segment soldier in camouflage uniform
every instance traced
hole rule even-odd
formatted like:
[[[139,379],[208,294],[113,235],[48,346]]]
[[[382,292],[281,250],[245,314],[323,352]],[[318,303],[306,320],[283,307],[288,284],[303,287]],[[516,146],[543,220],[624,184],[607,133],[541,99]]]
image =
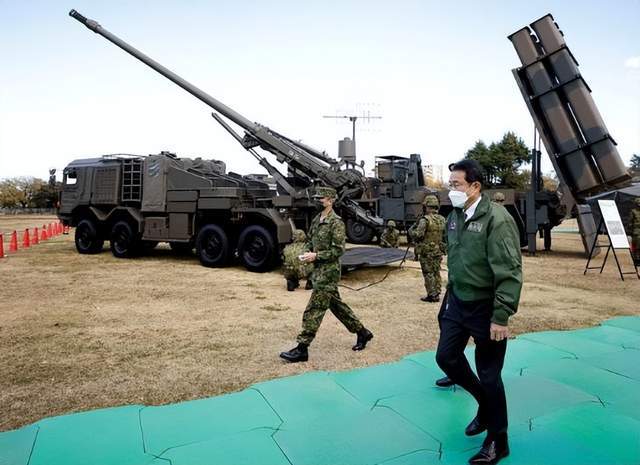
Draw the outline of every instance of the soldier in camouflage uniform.
[[[495,192],[492,198],[493,202],[503,205],[505,201],[505,197],[504,193],[500,192]]]
[[[364,349],[368,341],[373,338],[373,334],[365,328],[347,304],[341,300],[338,289],[341,271],[340,258],[344,251],[346,235],[344,221],[332,210],[336,195],[335,189],[325,187],[318,187],[314,198],[319,199],[323,209],[312,221],[308,236],[307,247],[308,252],[303,255],[303,261],[313,264],[312,280],[313,286],[313,292],[303,315],[302,330],[297,339],[298,345],[289,351],[280,353],[280,357],[290,362],[308,361],[308,346],[313,340],[325,314],[328,308],[341,321],[350,332],[357,333],[357,340],[352,349],[357,351]]]
[[[398,229],[396,229],[396,223],[392,220],[387,221],[387,226],[384,230],[380,238],[380,246],[386,248],[397,248],[399,243],[399,239],[400,233]]]
[[[634,262],[638,265],[640,265],[640,198],[636,198],[635,203],[636,207],[632,210],[631,215],[631,220],[630,225],[631,229],[632,243],[633,256]]]
[[[293,291],[299,287],[299,279],[306,279],[306,289],[311,289],[311,282],[309,277],[313,268],[311,264],[302,262],[298,257],[306,252],[306,234],[301,230],[296,230],[293,235],[294,239],[293,243],[286,245],[283,251],[283,270],[287,285],[287,291]]]
[[[441,283],[440,269],[443,255],[446,251],[446,246],[443,240],[443,234],[446,222],[445,218],[438,214],[439,202],[436,196],[432,195],[427,195],[423,202],[423,206],[425,213],[410,229],[409,234],[415,244],[415,251],[420,263],[424,280],[427,295],[420,299],[425,302],[436,302],[440,301]]]

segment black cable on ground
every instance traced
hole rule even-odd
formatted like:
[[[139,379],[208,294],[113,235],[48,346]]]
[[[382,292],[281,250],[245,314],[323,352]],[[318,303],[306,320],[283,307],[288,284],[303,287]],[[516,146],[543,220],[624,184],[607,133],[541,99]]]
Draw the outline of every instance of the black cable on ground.
[[[379,280],[368,284],[358,288],[353,288],[349,286],[343,284],[339,284],[338,286],[349,290],[357,292],[370,287],[378,284],[384,281],[388,277],[391,272],[396,271],[401,269],[405,261],[411,246],[412,245],[408,244],[403,257],[401,261],[397,267],[392,268]]]

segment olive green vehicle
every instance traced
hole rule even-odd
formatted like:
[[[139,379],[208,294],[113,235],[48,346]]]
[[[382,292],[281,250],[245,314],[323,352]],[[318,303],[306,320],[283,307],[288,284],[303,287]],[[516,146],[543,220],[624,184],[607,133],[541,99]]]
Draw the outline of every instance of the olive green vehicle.
[[[58,215],[63,224],[75,227],[75,242],[78,252],[84,254],[100,253],[106,240],[110,241],[110,249],[114,256],[121,258],[136,256],[154,247],[160,242],[168,242],[173,250],[190,253],[194,248],[203,266],[216,267],[225,266],[237,255],[241,263],[250,271],[267,271],[277,264],[281,247],[292,240],[292,223],[281,215],[273,202],[274,194],[266,183],[232,173],[225,174],[225,163],[213,160],[179,158],[167,152],[148,156],[112,155],[95,158],[75,160],[65,168]]]

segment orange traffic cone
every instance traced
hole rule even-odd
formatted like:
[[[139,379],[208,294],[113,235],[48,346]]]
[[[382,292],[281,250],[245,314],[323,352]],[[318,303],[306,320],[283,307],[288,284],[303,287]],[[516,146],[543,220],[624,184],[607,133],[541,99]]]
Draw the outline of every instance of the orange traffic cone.
[[[14,230],[11,236],[9,247],[9,252],[14,252],[18,250],[17,232]]]
[[[0,258],[4,258],[4,248],[3,237],[3,233],[0,232]]]
[[[47,227],[47,234],[50,239],[53,235],[52,225],[50,222],[49,225]]]
[[[35,227],[34,230],[33,238],[32,240],[32,244],[38,244],[39,242],[39,232],[37,227]]]
[[[56,234],[59,235],[62,233],[62,225],[59,221],[57,224],[56,222]]]
[[[24,230],[23,237],[22,247],[25,248],[29,248],[30,246],[30,241],[29,230],[28,228]]]
[[[42,228],[40,240],[47,240],[48,238],[46,227],[44,224]]]

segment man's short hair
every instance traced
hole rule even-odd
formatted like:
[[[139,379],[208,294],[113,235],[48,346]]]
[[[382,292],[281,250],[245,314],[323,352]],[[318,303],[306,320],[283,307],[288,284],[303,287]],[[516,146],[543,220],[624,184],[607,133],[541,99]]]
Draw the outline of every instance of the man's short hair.
[[[465,174],[465,181],[470,184],[474,182],[479,182],[482,186],[483,182],[483,171],[481,166],[476,160],[470,159],[464,159],[460,161],[449,165],[449,171],[463,171]]]

